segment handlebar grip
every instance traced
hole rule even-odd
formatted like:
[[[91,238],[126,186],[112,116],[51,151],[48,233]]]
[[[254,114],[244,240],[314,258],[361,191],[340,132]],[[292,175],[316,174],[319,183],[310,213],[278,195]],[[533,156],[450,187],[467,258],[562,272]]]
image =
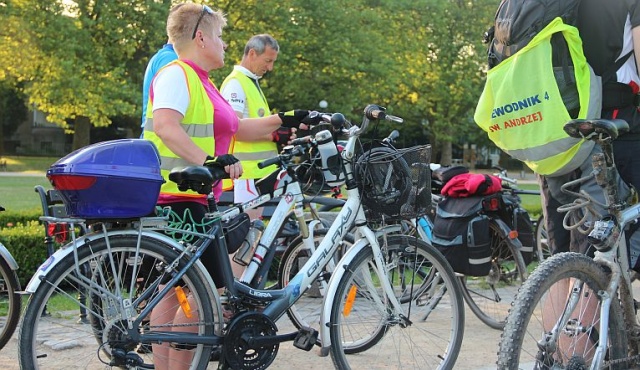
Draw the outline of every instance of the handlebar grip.
[[[305,145],[309,143],[313,138],[313,136],[309,135],[306,136],[294,139],[291,143],[290,145],[296,146],[299,145]]]
[[[393,143],[400,135],[399,131],[395,130],[394,130],[382,141]]]
[[[369,119],[382,119],[395,122],[402,123],[403,119],[401,117],[385,114],[386,108],[373,104],[366,106],[364,112],[365,116]]]
[[[259,169],[262,169],[266,167],[280,163],[280,158],[279,156],[275,156],[277,157],[270,158],[264,161],[258,163],[257,165]]]
[[[369,119],[384,119],[385,115],[385,108],[374,104],[369,104],[371,105],[366,106],[364,110],[364,115]]]
[[[224,179],[228,179],[230,178],[230,174],[225,171],[223,167],[211,166],[206,166],[213,178],[215,182],[216,181]]]

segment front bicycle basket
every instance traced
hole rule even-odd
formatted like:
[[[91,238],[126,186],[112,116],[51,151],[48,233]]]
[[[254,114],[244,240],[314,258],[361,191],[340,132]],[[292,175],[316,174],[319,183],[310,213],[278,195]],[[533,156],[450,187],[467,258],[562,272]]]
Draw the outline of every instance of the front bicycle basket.
[[[427,212],[431,202],[430,175],[429,163],[431,150],[430,144],[402,149],[394,149],[386,147],[378,147],[368,150],[356,160],[355,173],[363,205],[375,216],[383,215],[394,218],[411,219]]]

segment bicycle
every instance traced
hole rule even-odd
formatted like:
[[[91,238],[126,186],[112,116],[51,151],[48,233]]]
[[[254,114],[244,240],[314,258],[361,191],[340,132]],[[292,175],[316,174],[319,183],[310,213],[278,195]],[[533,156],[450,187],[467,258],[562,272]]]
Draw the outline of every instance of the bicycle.
[[[24,316],[19,337],[20,364],[23,368],[36,369],[46,367],[47,358],[66,355],[47,348],[39,338],[51,334],[48,329],[60,329],[67,322],[59,316],[54,320],[41,316],[43,306],[51,307],[56,298],[79,305],[73,291],[82,286],[92,298],[90,307],[86,307],[90,319],[101,322],[103,329],[98,334],[90,330],[74,339],[85,344],[77,350],[83,353],[73,359],[75,366],[151,367],[152,354],[137,352],[138,345],[167,342],[178,348],[191,350],[190,368],[207,368],[213,346],[222,345],[220,368],[263,369],[273,362],[281,342],[293,340],[296,347],[310,350],[318,333],[310,329],[278,335],[275,322],[321,273],[354,221],[365,238],[357,242],[347,251],[338,268],[330,281],[323,320],[332,324],[321,328],[324,354],[330,352],[338,368],[384,362],[372,354],[346,358],[340,346],[354,344],[353,340],[344,337],[340,329],[346,318],[340,317],[342,298],[349,297],[352,316],[369,312],[368,319],[352,329],[361,329],[364,323],[371,323],[371,330],[360,339],[369,345],[383,348],[389,340],[397,339],[397,331],[407,335],[416,345],[406,349],[414,356],[387,355],[394,365],[407,361],[412,367],[435,366],[447,369],[452,368],[461,346],[464,318],[460,289],[449,266],[440,254],[422,241],[404,236],[389,237],[381,244],[366,224],[350,162],[344,161],[348,199],[317,250],[289,285],[277,290],[256,289],[232,277],[215,201],[211,202],[213,225],[206,234],[190,232],[199,237],[194,243],[179,243],[153,230],[164,230],[164,218],[144,217],[134,221],[135,228],[118,230],[104,228],[77,239],[72,231],[72,243],[57,252],[38,271],[25,290],[31,294]],[[185,317],[197,312],[198,322],[143,327],[143,323],[161,299],[169,294],[178,296],[178,309]],[[184,189],[189,188],[209,195],[213,181],[223,177],[220,169],[195,166],[176,170],[170,177]],[[224,276],[226,291],[221,297],[198,258],[206,247],[214,248],[217,263]],[[412,293],[430,271],[439,273],[441,286],[433,286],[431,299],[419,301]],[[347,284],[347,278],[354,277],[354,268],[368,263],[380,276],[357,274],[372,290],[353,288]],[[352,125],[350,141],[354,142],[359,134],[365,131],[370,119],[387,118],[379,107],[367,107],[361,129]],[[90,278],[73,272],[86,262],[92,267]],[[370,298],[381,311],[372,311],[359,306]],[[434,334],[411,336],[414,331],[428,329]],[[354,149],[348,145],[342,154],[346,159]],[[372,312],[381,316],[372,323]],[[69,218],[70,224],[84,220]],[[351,294],[342,294],[346,286]],[[153,266],[149,271],[142,266]],[[66,312],[62,308],[56,315]]]
[[[635,314],[637,309],[631,288],[629,260],[625,236],[625,228],[638,220],[640,204],[630,204],[618,194],[615,180],[617,173],[613,160],[612,141],[628,130],[628,124],[621,120],[572,120],[563,127],[571,137],[593,140],[602,147],[602,153],[592,155],[593,171],[579,179],[566,183],[561,189],[577,197],[574,203],[560,207],[559,211],[567,212],[564,223],[565,228],[583,227],[590,213],[595,217],[588,235],[589,242],[595,249],[593,258],[581,253],[566,252],[553,255],[539,265],[522,287],[511,308],[501,340],[498,355],[498,369],[534,368],[539,369],[627,369],[640,362],[639,347],[640,330]],[[570,189],[593,177],[606,194],[604,205],[585,192],[577,193]],[[605,209],[605,215],[599,215],[592,205],[598,205]],[[580,215],[580,221],[571,225],[570,221],[574,215]]]
[[[18,293],[21,289],[17,274],[18,265],[12,255],[4,245],[0,242],[0,350],[4,347],[14,333],[20,318],[21,299]],[[6,210],[0,206],[0,211]]]
[[[324,196],[321,191],[309,184],[309,179],[300,178],[305,176],[303,170],[312,165],[308,159],[299,164],[287,163],[283,165],[295,167],[296,181],[300,183],[304,197],[302,201],[305,212],[305,221],[308,225],[313,220],[320,222],[313,224],[317,234],[328,228],[334,220],[338,210],[342,207],[345,201],[339,198],[339,188],[330,189],[330,196]],[[283,257],[294,240],[302,238],[301,230],[294,212],[291,209],[275,239],[275,254],[270,264],[270,269],[267,277],[269,281],[276,282],[270,286],[275,289],[278,280],[278,269]],[[273,198],[263,204],[263,210],[260,219],[265,221],[268,225],[272,219],[280,198]],[[233,206],[233,192],[223,192],[218,203],[218,207],[223,210]],[[309,141],[308,136],[295,140],[292,144]],[[269,188],[259,193],[270,193]]]
[[[527,265],[531,260],[533,249],[533,230],[529,222],[529,214],[520,207],[519,191],[529,195],[530,191],[517,189],[515,180],[509,179],[504,169],[499,177],[505,182],[499,202],[491,202],[491,208],[481,211],[490,217],[491,259],[491,271],[484,277],[477,277],[458,274],[461,284],[463,296],[473,313],[486,325],[497,330],[503,329],[509,305],[515,296],[519,287],[528,275]],[[297,328],[318,326],[321,306],[319,301],[325,296],[329,278],[334,271],[331,263],[319,280],[314,283],[316,289],[310,291],[286,313]],[[416,235],[428,244],[432,243],[433,222],[431,213],[425,213],[412,220],[385,220],[380,223],[385,226],[377,231],[378,236],[396,233],[401,234]],[[281,260],[278,276],[279,283],[285,286],[298,270],[315,248],[299,238],[294,240]],[[400,152],[392,144],[400,133],[393,131],[389,136],[365,153],[379,157]],[[326,231],[321,229],[316,231],[316,248]],[[436,209],[441,195],[433,193],[432,210]],[[436,179],[431,181],[434,189],[442,185]],[[513,230],[520,230],[521,234],[514,236]],[[353,348],[346,348],[345,351],[352,352]],[[407,158],[407,163],[414,163]]]
[[[528,212],[522,208],[519,194],[531,194],[531,191],[518,189],[516,180],[508,177],[505,169],[495,166],[499,172],[495,175],[501,180],[502,188],[497,194],[460,199],[468,206],[464,211],[470,213],[465,219],[480,214],[488,217],[490,255],[482,261],[490,263],[487,273],[480,276],[467,275],[465,270],[458,267],[458,274],[462,287],[463,297],[474,315],[492,329],[503,330],[509,306],[523,282],[528,278],[528,268],[534,248],[533,231]],[[445,182],[451,177],[434,166],[434,175],[432,180],[433,198],[433,210],[437,209],[443,197],[440,192]],[[417,222],[423,227],[420,234],[424,240],[432,240],[434,215],[430,218],[424,217]],[[453,248],[461,248],[458,246],[443,246],[438,248],[445,253],[453,253],[450,258],[455,259]],[[469,171],[461,167],[452,168],[454,174]],[[461,264],[450,260],[455,267]]]

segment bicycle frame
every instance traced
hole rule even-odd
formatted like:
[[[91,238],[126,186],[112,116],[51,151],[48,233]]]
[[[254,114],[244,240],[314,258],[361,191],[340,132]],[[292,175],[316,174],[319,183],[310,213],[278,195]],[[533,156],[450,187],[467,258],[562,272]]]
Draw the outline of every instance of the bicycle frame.
[[[303,198],[299,183],[294,182],[283,187],[272,195],[266,195],[222,213],[214,207],[210,215],[213,219],[211,229],[205,234],[187,230],[178,231],[200,237],[192,244],[183,244],[155,231],[170,230],[164,217],[152,217],[142,218],[134,223],[134,228],[123,230],[109,230],[103,223],[102,232],[95,232],[77,239],[72,227],[72,242],[52,255],[38,270],[27,286],[27,291],[32,293],[36,291],[44,277],[55,267],[57,262],[73,253],[76,263],[77,279],[108,298],[115,304],[114,309],[119,319],[128,321],[127,334],[133,341],[146,344],[178,341],[184,344],[196,344],[213,345],[223,343],[222,329],[223,320],[214,323],[214,335],[203,336],[195,333],[175,331],[168,332],[158,331],[149,333],[139,330],[143,325],[143,321],[189,270],[194,268],[208,285],[211,301],[217,308],[217,312],[221,312],[223,303],[210,276],[199,259],[206,248],[213,248],[213,256],[224,278],[228,300],[246,299],[256,302],[269,302],[262,313],[275,322],[307,290],[323,271],[324,267],[333,262],[333,257],[345,235],[356,224],[361,239],[349,250],[339,264],[347,263],[363,248],[372,248],[376,267],[381,276],[386,275],[383,253],[377,239],[378,235],[368,227],[358,188],[354,179],[350,159],[354,155],[357,138],[366,126],[368,120],[363,122],[362,130],[355,126],[350,129],[350,138],[342,154],[346,177],[348,198],[319,246],[315,249],[313,234],[309,232],[304,244],[315,250],[308,260],[287,286],[277,290],[258,289],[233,277],[221,225],[221,219],[241,211],[243,206],[256,206],[278,195],[283,195],[273,217],[285,219],[292,206],[298,219],[303,219],[302,206]],[[167,281],[156,280],[150,284],[146,292],[133,300],[120,296],[118,291],[111,293],[97,285],[81,273],[77,250],[93,240],[104,239],[109,246],[109,237],[117,235],[137,235],[139,247],[141,238],[150,238],[179,252],[179,257],[165,267],[165,272],[170,273],[171,279]],[[382,278],[381,285],[396,316],[403,317],[404,312],[388,280]],[[261,237],[258,252],[272,245],[278,230],[270,230]],[[298,332],[290,334],[262,338],[261,341],[279,342],[294,339]],[[328,293],[335,292],[336,286],[343,271],[337,267],[329,283]],[[326,294],[324,304],[322,321],[328,320],[332,294]],[[322,331],[323,345],[330,346],[327,326],[323,325]],[[148,299],[140,313],[130,308]],[[244,274],[242,280],[249,279],[250,274],[257,271],[257,267]],[[63,219],[70,224],[85,222],[79,219]],[[177,262],[181,259],[187,263],[178,271]],[[151,294],[159,290],[158,294],[151,299]],[[121,286],[117,281],[114,286]]]
[[[640,203],[622,210],[623,204],[619,202],[614,177],[617,173],[611,157],[603,153],[612,153],[610,140],[594,140],[602,145],[603,152],[593,156],[592,161],[594,170],[591,174],[563,185],[563,191],[595,176],[596,183],[600,184],[605,194],[605,209],[612,214],[615,220],[612,228],[605,231],[600,248],[596,248],[593,259],[596,263],[609,269],[610,273],[609,282],[606,289],[596,292],[602,299],[599,324],[599,338],[590,369],[600,369],[605,359],[608,341],[608,327],[611,305],[614,300],[618,300],[623,310],[625,319],[629,328],[637,328],[637,322],[633,322],[636,314],[630,277],[630,269],[625,232],[626,226],[635,223],[640,217]],[[569,299],[564,311],[550,332],[544,337],[545,343],[556,343],[560,330],[565,327],[571,318],[569,314],[576,308],[580,301],[578,295],[584,282],[576,280],[573,284]],[[590,195],[583,192],[580,195],[586,203],[598,203]],[[571,204],[558,208],[567,211],[581,208],[585,206]],[[599,223],[611,221],[610,216],[601,217],[594,228],[598,228]],[[637,346],[629,346],[633,353],[637,354]]]

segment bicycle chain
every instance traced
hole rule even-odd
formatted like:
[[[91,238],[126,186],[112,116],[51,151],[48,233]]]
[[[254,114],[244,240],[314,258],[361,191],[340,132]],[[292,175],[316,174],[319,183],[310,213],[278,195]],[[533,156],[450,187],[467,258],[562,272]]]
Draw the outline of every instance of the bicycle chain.
[[[161,324],[148,326],[148,328],[157,328],[176,327],[185,327],[196,326],[207,325],[211,326],[220,324],[218,323],[220,322],[212,322],[208,323],[198,322],[197,323],[193,323],[173,324]]]
[[[631,364],[635,364],[640,363],[640,354],[634,356],[621,359],[617,359],[604,362],[603,364],[603,368],[607,368],[614,365],[618,365],[624,363]]]

